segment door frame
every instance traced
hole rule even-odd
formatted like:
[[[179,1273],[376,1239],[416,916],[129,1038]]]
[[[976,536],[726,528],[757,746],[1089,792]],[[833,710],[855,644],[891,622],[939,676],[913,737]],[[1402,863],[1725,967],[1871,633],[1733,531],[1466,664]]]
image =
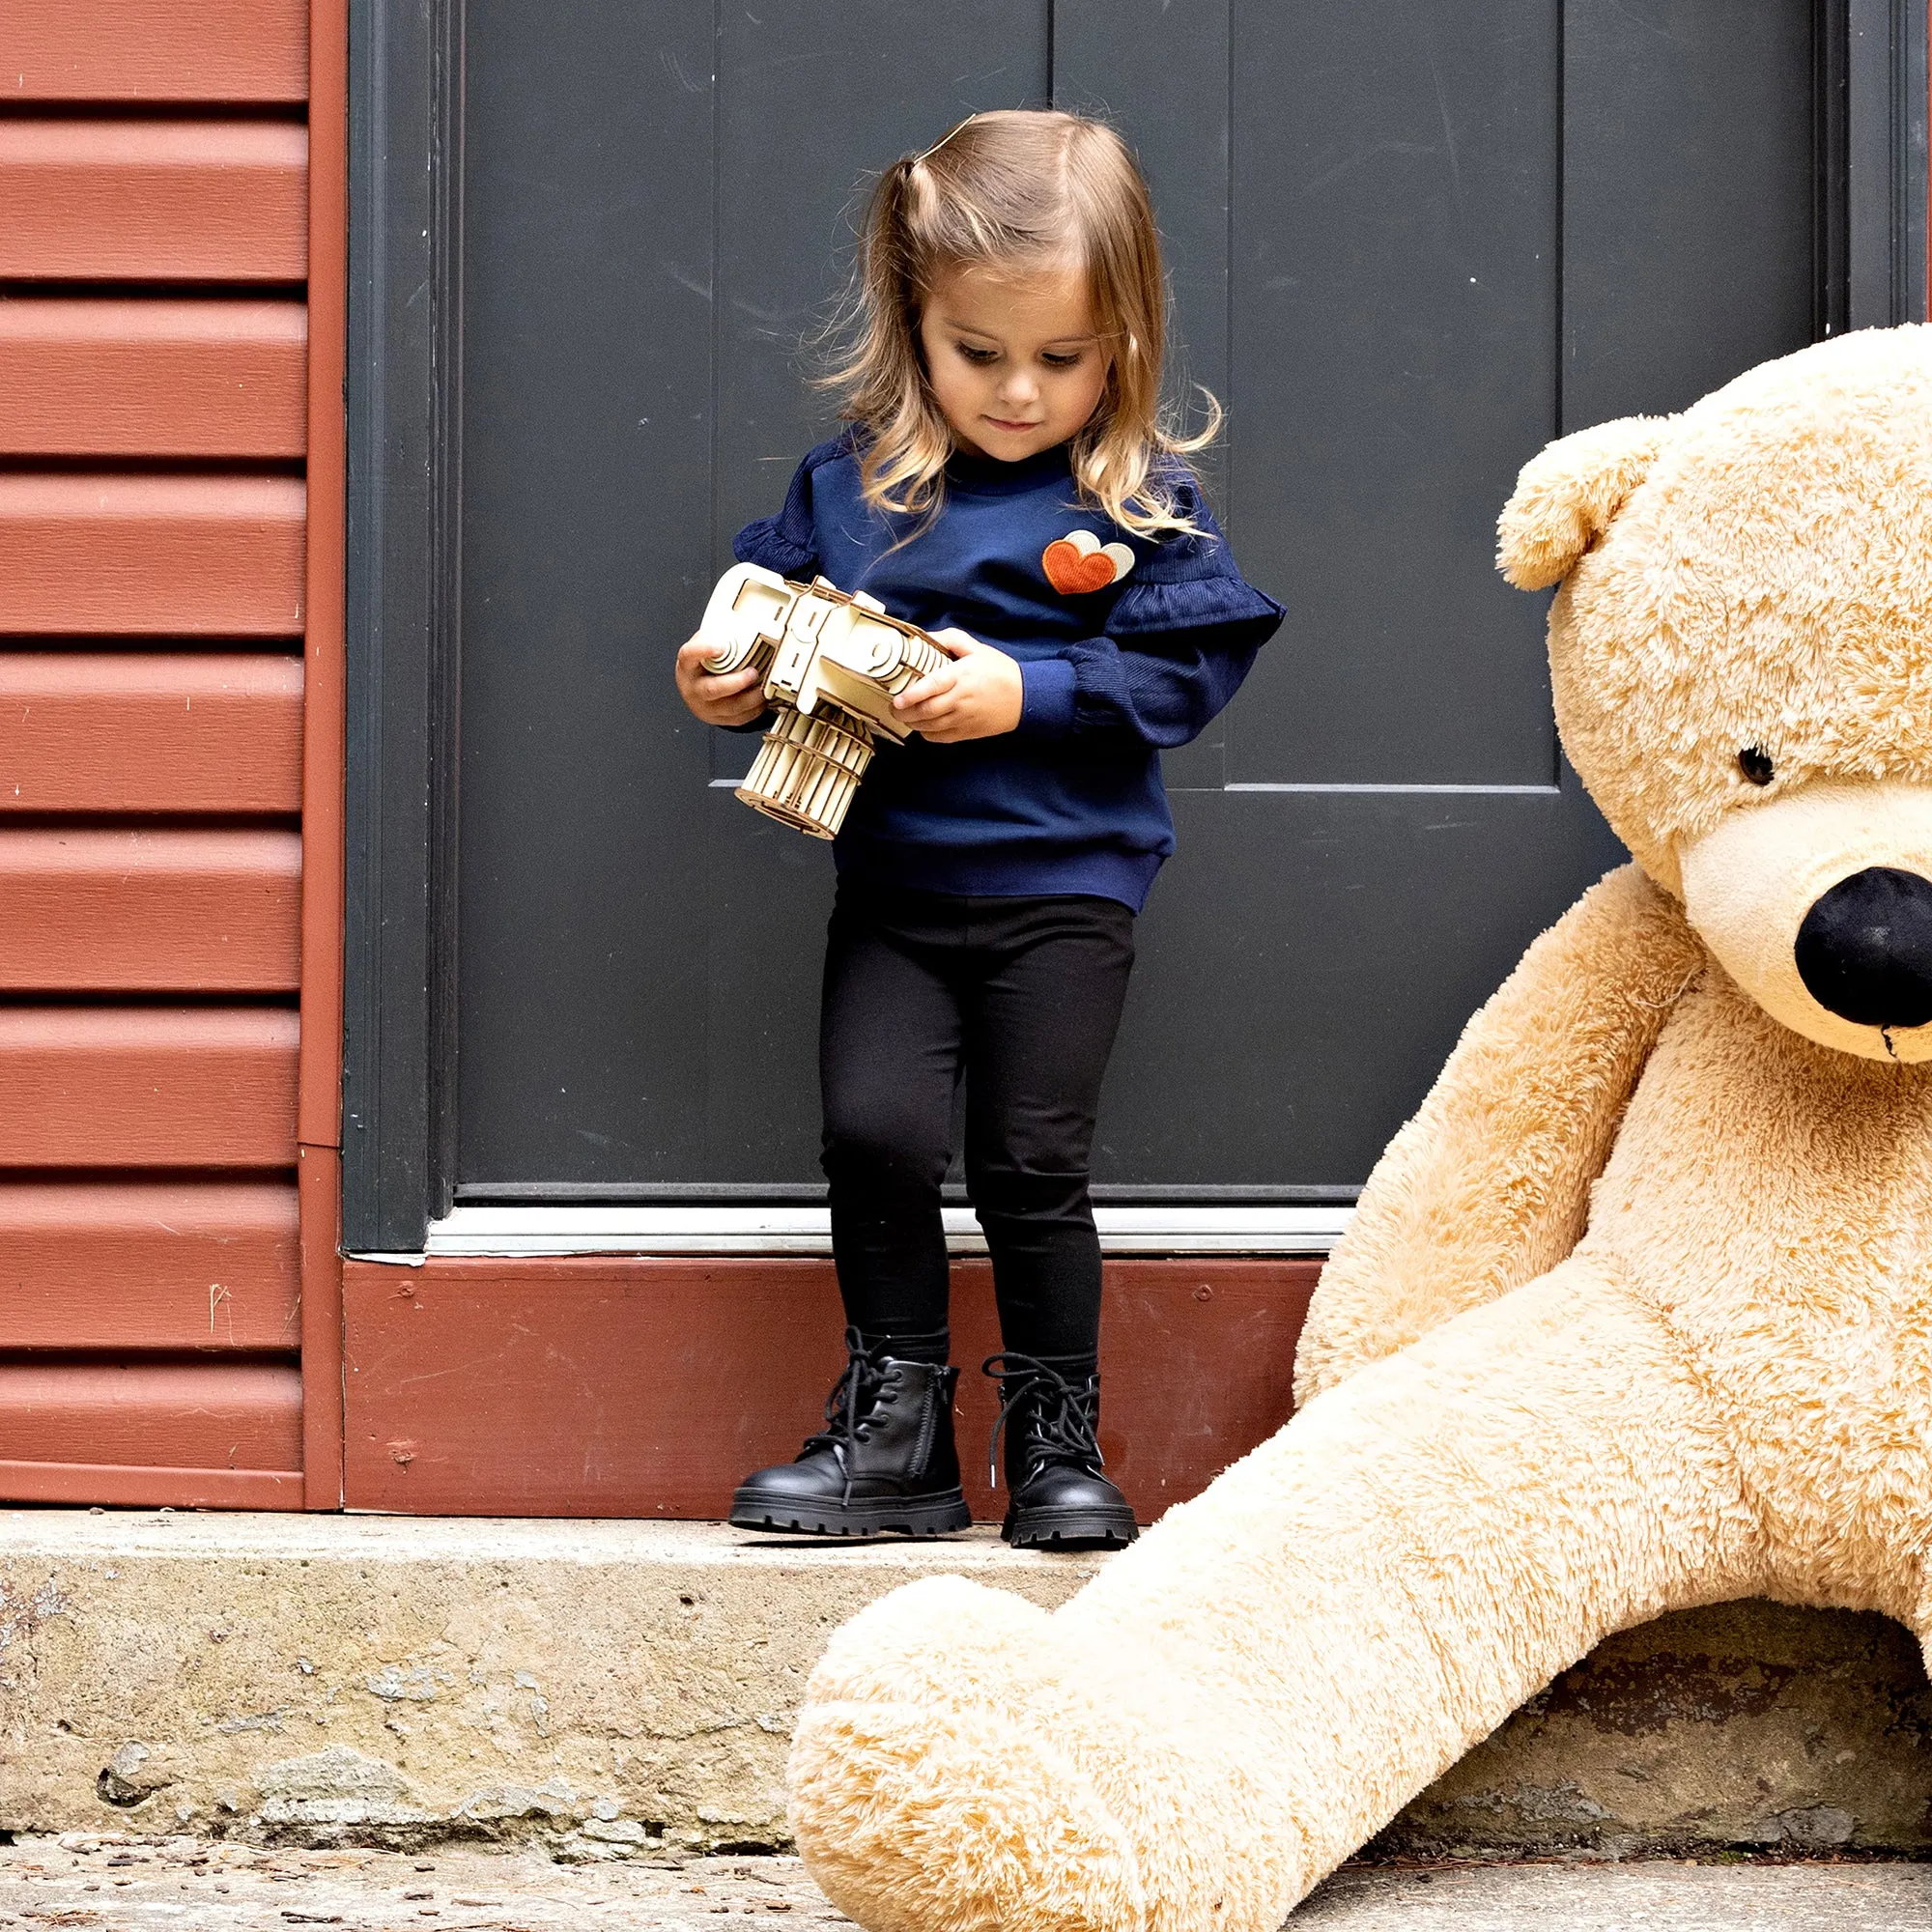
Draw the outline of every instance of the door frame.
[[[344,1248],[350,1253],[420,1254],[452,1205],[456,1151],[456,953],[462,355],[464,0],[350,0],[350,200],[347,414],[347,770],[342,1197]],[[1828,156],[1817,183],[1820,335],[1925,315],[1927,161],[1927,0],[1816,0],[1818,148]]]

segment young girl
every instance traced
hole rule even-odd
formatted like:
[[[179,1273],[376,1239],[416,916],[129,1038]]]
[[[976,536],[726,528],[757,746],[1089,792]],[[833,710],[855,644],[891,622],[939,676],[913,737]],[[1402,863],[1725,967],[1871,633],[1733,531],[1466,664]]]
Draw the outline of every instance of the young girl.
[[[1283,610],[1241,580],[1182,457],[1213,434],[1183,440],[1160,423],[1165,290],[1151,202],[1129,151],[1105,126],[1055,111],[977,114],[878,183],[865,229],[853,346],[832,378],[850,428],[804,457],[780,513],[741,531],[734,554],[797,579],[866,591],[944,641],[952,662],[895,700],[916,737],[879,752],[839,835],[820,1020],[823,1154],[850,1360],[797,1461],[753,1473],[735,1493],[733,1524],[796,1534],[940,1533],[968,1525],[954,1448],[942,1202],[955,1084],[965,1077],[967,1185],[991,1255],[1005,1352],[983,1366],[1000,1378],[1010,1544],[1122,1546],[1136,1534],[1131,1509],[1105,1474],[1096,1440],[1101,1264],[1087,1185],[1097,1101],[1133,959],[1133,920],[1174,840],[1157,751],[1188,742],[1226,705]],[[678,655],[678,689],[705,723],[749,728],[765,710],[755,671],[707,676],[692,643]]]

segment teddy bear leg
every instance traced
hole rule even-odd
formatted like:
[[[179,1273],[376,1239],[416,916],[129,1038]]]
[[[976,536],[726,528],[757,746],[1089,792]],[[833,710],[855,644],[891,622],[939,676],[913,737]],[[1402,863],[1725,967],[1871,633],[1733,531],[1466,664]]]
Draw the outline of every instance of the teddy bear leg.
[[[1653,1319],[1574,1258],[1550,1275],[1452,1323],[1318,1398],[1279,1435],[1169,1517],[1056,1614],[953,1577],[895,1591],[839,1631],[809,1688],[792,1755],[793,1827],[809,1865],[833,1901],[875,1932],[956,1932],[993,1926],[1037,1932],[1272,1932],[1306,1890],[1511,1711],[1610,1632],[1668,1608],[1746,1589],[1752,1535],[1703,1403]]]

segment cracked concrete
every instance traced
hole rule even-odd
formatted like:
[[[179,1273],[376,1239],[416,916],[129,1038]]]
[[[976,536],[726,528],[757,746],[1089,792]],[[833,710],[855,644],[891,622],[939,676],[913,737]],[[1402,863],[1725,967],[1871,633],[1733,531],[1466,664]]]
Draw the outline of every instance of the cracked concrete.
[[[256,1845],[436,1847],[465,1840],[532,1846],[603,1863],[687,1850],[782,1845],[785,1745],[804,1680],[832,1628],[884,1591],[915,1577],[959,1571],[1049,1604],[1064,1600],[1104,1558],[1010,1552],[984,1531],[951,1543],[827,1547],[743,1536],[717,1525],[24,1510],[0,1514],[0,1830],[185,1832]],[[1802,1612],[1756,1602],[1672,1617],[1614,1638],[1527,1706],[1408,1807],[1373,1848],[1377,1856],[1514,1856],[1568,1849],[1618,1856],[1750,1847],[1800,1855],[1932,1852],[1932,1709],[1916,1645],[1884,1618]]]

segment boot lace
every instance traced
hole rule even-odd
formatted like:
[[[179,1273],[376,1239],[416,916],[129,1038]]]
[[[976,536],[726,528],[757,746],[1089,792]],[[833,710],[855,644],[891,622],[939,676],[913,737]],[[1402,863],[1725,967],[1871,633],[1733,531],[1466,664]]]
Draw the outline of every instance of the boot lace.
[[[850,1499],[851,1474],[845,1449],[850,1442],[865,1439],[865,1426],[889,1384],[897,1378],[887,1363],[885,1342],[867,1350],[860,1330],[849,1326],[844,1333],[849,1357],[824,1406],[825,1429],[807,1437],[800,1458],[821,1451],[832,1451],[845,1471],[846,1500]]]
[[[1033,1455],[1042,1461],[1065,1461],[1098,1474],[1104,1466],[1096,1436],[1097,1390],[1092,1381],[1076,1383],[1049,1364],[1023,1353],[1009,1351],[988,1356],[981,1366],[981,1373],[999,1378],[1001,1406],[990,1436],[988,1450],[989,1485],[998,1490],[998,1452],[1001,1435],[1013,1414],[1024,1407],[1030,1410],[1023,1418]]]

